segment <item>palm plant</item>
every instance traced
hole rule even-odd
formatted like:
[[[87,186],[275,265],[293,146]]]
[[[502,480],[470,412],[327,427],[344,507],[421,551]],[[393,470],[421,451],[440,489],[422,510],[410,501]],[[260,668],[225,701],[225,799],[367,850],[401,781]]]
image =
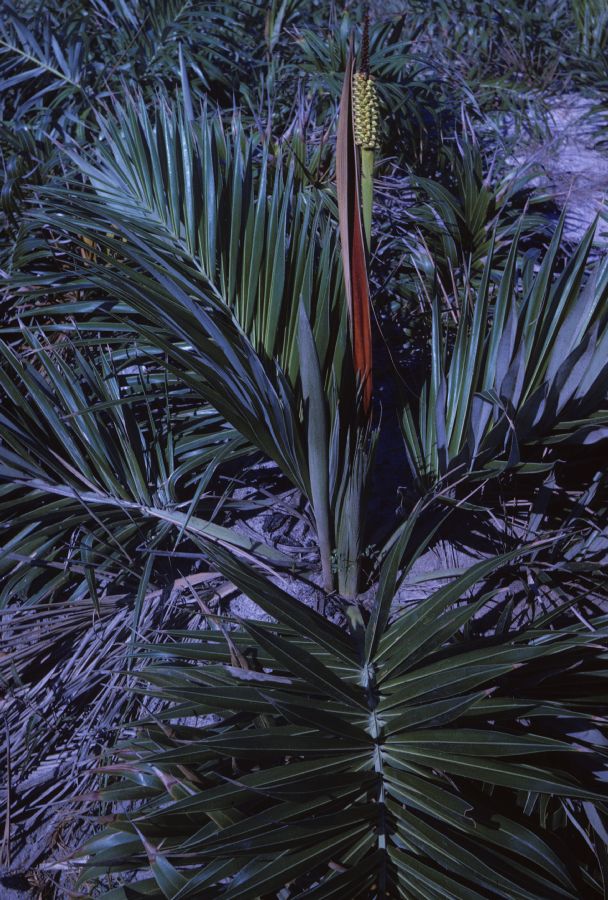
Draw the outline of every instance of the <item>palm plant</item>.
[[[568,41],[573,35],[573,23],[569,3],[564,0],[549,0],[541,6],[528,0],[519,3],[514,0],[502,0],[498,4],[483,0],[457,0],[453,5],[441,0],[430,6],[416,0],[413,4],[415,14],[433,51],[451,60],[452,65],[462,69],[471,82],[483,86],[484,82],[498,75],[508,75],[511,83],[516,80],[533,82],[537,78],[542,78],[548,67],[568,54]]]
[[[571,52],[577,38],[569,0],[546,0],[541,4],[524,0],[501,0],[497,3],[486,0],[458,0],[452,4],[439,0],[431,4],[414,0],[410,5],[410,24],[421,32],[415,49],[444,74],[444,79],[455,87],[469,113],[474,110],[479,135],[493,131],[492,143],[501,145],[505,139],[538,138],[546,137],[551,104],[547,97],[557,88],[568,90],[574,62]]]
[[[0,387],[3,397],[0,433],[0,504],[3,536],[0,569],[0,678],[3,718],[9,731],[2,733],[0,751],[9,762],[9,790],[0,796],[3,817],[12,825],[2,844],[10,861],[27,855],[28,839],[42,850],[39,832],[51,816],[71,841],[79,826],[56,810],[71,792],[92,787],[87,765],[92,748],[111,743],[114,728],[137,707],[128,691],[133,640],[181,617],[185,625],[192,621],[192,599],[178,601],[193,585],[214,585],[207,599],[226,594],[216,574],[203,565],[197,538],[207,532],[267,566],[289,569],[305,557],[223,524],[230,515],[278,508],[281,499],[235,501],[217,476],[238,461],[242,466],[251,457],[246,443],[219,415],[151,366],[137,365],[131,352],[128,367],[119,372],[119,353],[71,343],[65,335],[52,341],[40,331],[21,328],[13,346],[0,341]],[[38,806],[41,795],[45,798],[46,814]]]
[[[390,294],[394,312],[399,313],[403,327],[410,332],[416,297],[421,300],[422,309],[430,312],[429,298],[439,291],[442,296],[442,306],[449,308],[454,318],[458,309],[471,302],[471,290],[478,287],[487,261],[488,253],[492,247],[493,278],[499,278],[514,238],[519,233],[521,244],[535,246],[550,239],[555,224],[545,210],[550,195],[530,186],[535,173],[532,167],[524,167],[504,175],[499,171],[496,158],[487,161],[485,149],[478,144],[475,132],[469,123],[462,134],[444,143],[439,153],[439,167],[433,178],[399,173],[382,178],[380,188],[384,202],[389,206],[390,228],[381,229],[381,252],[383,263],[393,265],[392,276],[384,281],[383,292]]]
[[[245,79],[263,42],[263,17],[255,4],[246,2],[219,3],[212,0],[193,6],[175,1],[144,3],[133,0],[111,6],[96,0],[86,8],[78,1],[57,5],[53,12],[38,2],[14,4],[3,0],[3,15],[0,30],[0,82],[3,89],[17,89],[4,94],[5,121],[35,122],[41,130],[50,126],[70,134],[73,122],[88,116],[101,97],[111,95],[120,85],[121,77],[144,88],[176,85],[179,80],[179,58],[191,66],[198,87],[215,94],[216,99],[228,99],[241,78]],[[257,26],[260,30],[258,46],[255,41]],[[108,59],[112,59],[111,68],[103,64]]]
[[[1,688],[0,758],[7,760],[0,862],[39,858],[36,830],[59,799],[101,802],[102,828],[75,858],[84,890],[117,899],[131,897],[600,897],[605,891],[606,620],[603,582],[608,486],[601,455],[606,432],[607,261],[591,269],[591,232],[570,260],[564,256],[562,222],[548,250],[526,171],[512,174],[509,145],[544,103],[548,81],[591,80],[602,70],[602,29],[571,0],[412,3],[392,15],[384,6],[358,43],[352,28],[368,5],[354,1],[343,11],[315,0],[163,2],[19,0],[0,4],[0,110],[2,329],[0,344]],[[381,341],[373,349],[370,293],[381,300],[417,293],[430,340],[400,356],[407,403],[385,382]],[[378,435],[373,399],[384,411],[376,532],[365,509]],[[409,481],[397,423],[391,436],[387,413],[397,405],[414,485]],[[427,571],[434,554],[455,557],[450,571]],[[297,547],[269,521],[296,522]],[[369,560],[369,595],[360,596],[362,556]],[[399,482],[400,503],[384,482],[384,463]],[[64,831],[73,846],[82,820],[73,814]],[[573,64],[570,53],[578,41],[588,55]],[[73,873],[74,859],[45,869]],[[473,564],[472,552],[500,554]]]
[[[606,433],[606,307],[608,269],[604,260],[590,277],[584,278],[594,230],[590,230],[561,273],[555,272],[563,229],[563,218],[537,272],[530,257],[517,279],[517,241],[513,244],[494,296],[491,283],[492,254],[490,250],[471,316],[462,314],[451,355],[443,333],[438,305],[433,306],[432,375],[421,391],[417,423],[410,405],[404,407],[403,430],[410,466],[421,484],[432,482],[451,471],[491,470],[496,473],[525,462],[525,445],[545,446],[566,441],[584,445],[602,439]]]
[[[99,797],[105,801],[138,803],[129,813],[117,813],[77,856],[84,866],[81,883],[136,869],[144,878],[102,894],[114,900],[132,895],[165,898],[278,896],[285,897],[569,897],[602,895],[593,850],[593,824],[600,830],[605,790],[597,775],[604,759],[591,727],[605,723],[604,657],[605,619],[597,620],[591,631],[579,624],[557,626],[549,615],[514,632],[478,633],[475,615],[491,597],[482,587],[464,602],[461,596],[517,554],[479,563],[416,606],[396,609],[393,604],[401,558],[409,546],[407,569],[415,556],[410,520],[384,564],[377,593],[366,624],[356,606],[347,610],[348,629],[332,624],[210,543],[206,548],[218,567],[274,619],[273,624],[240,619],[225,641],[213,630],[175,634],[175,644],[139,647],[146,664],[140,676],[150,715],[134,735],[129,729],[117,762],[102,768],[109,781]]]
[[[549,222],[541,210],[548,197],[541,192],[529,189],[529,184],[536,174],[532,169],[522,169],[501,179],[485,163],[481,149],[472,139],[465,137],[452,146],[447,145],[444,150],[447,162],[440,180],[412,176],[408,182],[417,200],[407,212],[403,230],[419,229],[423,238],[415,250],[419,270],[427,272],[431,269],[432,277],[438,280],[445,291],[451,293],[454,279],[458,283],[478,281],[483,271],[490,247],[493,247],[493,263],[497,271],[502,269],[509,248],[517,232],[529,238],[532,234],[537,242],[542,235],[549,233]]]
[[[101,586],[141,584],[142,570],[150,579],[155,550],[177,545],[182,536],[209,533],[251,554],[256,546],[260,556],[279,565],[291,565],[290,557],[210,520],[219,498],[206,490],[221,459],[238,458],[243,452],[243,440],[210,409],[198,409],[196,431],[181,423],[167,396],[154,397],[156,391],[141,368],[131,375],[137,387],[128,391],[109,358],[99,353],[93,362],[77,349],[70,360],[66,348],[40,341],[34,332],[23,333],[31,349],[31,360],[18,356],[7,344],[1,343],[0,383],[5,396],[1,425],[0,478],[3,512],[18,509],[4,529],[4,550],[0,571],[3,577],[0,606],[6,606],[12,596],[22,596],[30,605],[49,600],[65,587],[73,600],[87,595],[96,600]],[[184,488],[192,479],[197,484],[193,500]]]
[[[162,105],[153,124],[142,104],[135,104],[104,125],[105,142],[97,160],[73,157],[90,183],[88,189],[55,189],[40,218],[59,232],[69,231],[90,257],[78,265],[77,285],[90,286],[127,310],[127,319],[148,345],[167,354],[179,376],[204,402],[210,402],[251,444],[264,452],[311,502],[326,588],[333,584],[332,555],[337,561],[339,591],[350,596],[357,591],[363,538],[361,521],[373,445],[368,422],[360,422],[357,380],[352,362],[335,227],[321,194],[294,185],[293,164],[287,171],[234,120],[228,133],[216,117],[204,117],[198,124]]]
[[[74,0],[64,4],[1,0],[0,17],[0,165],[9,179],[3,188],[1,206],[10,218],[0,223],[7,245],[0,257],[2,267],[20,233],[14,224],[22,207],[22,196],[62,171],[60,154],[56,153],[56,142],[74,139],[83,144],[97,136],[95,114],[128,87],[142,91],[152,102],[157,90],[173,90],[188,72],[194,94],[227,103],[264,63],[264,5],[241,0],[228,3],[145,2],[129,0],[115,4]]]

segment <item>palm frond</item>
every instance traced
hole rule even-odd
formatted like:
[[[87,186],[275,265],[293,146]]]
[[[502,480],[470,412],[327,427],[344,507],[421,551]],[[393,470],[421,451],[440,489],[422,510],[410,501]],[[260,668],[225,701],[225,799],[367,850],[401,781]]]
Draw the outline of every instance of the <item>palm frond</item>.
[[[120,112],[120,120],[106,126],[107,149],[99,160],[76,160],[91,184],[89,190],[56,188],[42,215],[48,225],[70,234],[86,250],[92,246],[105,248],[79,267],[78,286],[87,285],[124,304],[129,322],[149,344],[166,353],[179,377],[206,402],[210,402],[251,444],[264,452],[312,503],[318,532],[322,534],[330,505],[329,543],[336,548],[341,591],[356,591],[363,537],[360,525],[371,452],[368,425],[360,426],[335,227],[320,196],[311,190],[295,189],[292,170],[284,175],[279,161],[271,167],[267,151],[258,149],[235,120],[228,135],[215,118],[195,124],[163,107],[154,126],[142,106]],[[319,417],[304,398],[300,374],[300,309],[308,320],[316,351],[321,391],[315,391],[315,404],[325,406],[329,498],[313,497],[309,434]],[[323,539],[325,572],[329,572],[328,541]]]
[[[601,439],[606,435],[605,358],[608,269],[603,261],[588,278],[584,278],[594,230],[590,230],[559,276],[555,272],[563,225],[563,219],[537,272],[530,260],[522,273],[521,294],[517,282],[517,244],[513,245],[494,297],[491,288],[492,255],[490,250],[471,318],[461,317],[452,353],[448,354],[437,304],[433,311],[432,376],[422,389],[417,424],[411,407],[404,409],[403,431],[412,469],[421,482],[432,481],[461,465],[466,472],[490,464],[495,472],[524,462],[523,447],[528,444],[550,445],[566,441],[584,445]]]
[[[287,890],[294,896],[428,896],[568,897],[601,895],[592,853],[576,830],[569,830],[566,810],[597,804],[599,817],[606,791],[593,772],[603,765],[591,731],[580,737],[581,722],[604,722],[603,651],[605,621],[595,621],[593,632],[577,625],[544,631],[541,627],[472,642],[463,639],[461,629],[472,621],[485,598],[482,592],[462,604],[462,594],[508,558],[481,563],[420,604],[391,616],[368,664],[359,656],[363,621],[352,616],[352,632],[326,641],[327,623],[311,621],[305,631],[294,627],[290,596],[278,597],[273,609],[277,625],[243,621],[231,636],[256,664],[235,670],[226,644],[204,632],[191,633],[187,644],[141,647],[148,664],[142,673],[142,690],[159,711],[139,739],[127,738],[117,765],[107,768],[118,780],[102,795],[107,799],[146,797],[129,816],[118,812],[106,830],[89,841],[79,856],[86,865],[80,882],[95,881],[106,869],[136,868],[152,878],[146,883],[176,900],[206,892],[209,896],[242,897]],[[252,597],[263,603],[270,587],[222,550],[208,549],[217,566],[248,580]],[[577,841],[577,855],[559,852],[564,840]],[[396,588],[396,577],[386,576],[386,591]],[[127,897],[126,886],[107,896]],[[546,827],[549,808],[554,825]]]
[[[254,553],[256,546],[266,560],[291,565],[288,556],[210,520],[219,498],[204,491],[221,458],[237,457],[244,449],[240,437],[215,414],[200,415],[195,438],[172,418],[162,396],[155,400],[144,371],[139,370],[140,392],[128,392],[108,357],[98,356],[96,368],[77,349],[68,361],[57,348],[26,332],[32,352],[29,360],[19,359],[7,344],[1,344],[0,380],[6,398],[1,422],[0,475],[4,516],[1,606],[15,596],[27,597],[28,605],[50,599],[63,586],[68,586],[74,598],[97,594],[102,584],[138,581],[146,556],[180,536],[208,534]],[[182,487],[192,475],[200,481],[194,505]],[[140,390],[147,388],[148,396],[144,399]]]

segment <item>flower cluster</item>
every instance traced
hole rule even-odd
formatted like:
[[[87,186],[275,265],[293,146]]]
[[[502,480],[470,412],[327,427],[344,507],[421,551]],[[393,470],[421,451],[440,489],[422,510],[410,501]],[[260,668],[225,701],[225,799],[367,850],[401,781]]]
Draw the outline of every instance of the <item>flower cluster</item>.
[[[378,105],[377,94],[373,78],[358,71],[353,77],[353,108],[355,143],[368,151],[375,149],[377,145],[378,117]]]

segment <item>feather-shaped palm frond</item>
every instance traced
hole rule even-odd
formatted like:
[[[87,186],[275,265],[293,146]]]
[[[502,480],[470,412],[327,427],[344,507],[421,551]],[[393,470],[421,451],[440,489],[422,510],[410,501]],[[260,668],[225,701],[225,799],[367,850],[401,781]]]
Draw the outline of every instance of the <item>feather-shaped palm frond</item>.
[[[211,520],[219,499],[208,486],[221,460],[236,459],[244,450],[243,440],[212,409],[199,407],[195,431],[173,408],[169,397],[151,383],[145,370],[132,371],[130,380],[118,374],[110,358],[101,354],[93,360],[77,350],[40,340],[34,332],[24,332],[31,352],[18,357],[6,343],[0,343],[0,383],[5,397],[0,424],[0,485],[3,525],[2,584],[0,607],[16,596],[24,598],[29,605],[53,599],[62,589],[75,599],[89,595],[95,600],[102,588],[137,585],[156,550],[176,548],[177,539],[207,535],[241,548],[246,553],[258,552],[275,564],[291,565],[290,557]]]
[[[372,450],[367,424],[359,425],[357,395],[335,223],[321,193],[295,184],[292,166],[286,168],[234,119],[229,131],[213,115],[196,122],[162,104],[153,120],[141,102],[128,109],[118,106],[115,117],[104,124],[105,140],[97,157],[72,156],[89,185],[54,189],[38,219],[57,231],[70,234],[87,256],[84,263],[76,248],[71,263],[78,271],[71,284],[99,291],[145,345],[166,354],[174,373],[203,401],[210,403],[252,445],[265,453],[310,501],[319,541],[326,588],[332,586],[332,554],[336,560],[340,591],[353,594],[357,589],[363,540],[362,516]],[[52,308],[32,311],[37,318],[52,312]]]
[[[102,795],[106,800],[142,801],[135,811],[117,814],[103,832],[82,849],[83,883],[106,872],[137,868],[144,877],[137,887],[158,898],[284,896],[303,897],[490,897],[514,898],[601,896],[602,888],[593,853],[593,820],[601,830],[606,791],[597,774],[605,766],[600,731],[605,728],[605,620],[553,629],[549,622],[508,634],[473,638],[475,615],[488,597],[482,587],[465,603],[461,596],[514,556],[482,561],[415,606],[394,612],[393,598],[400,561],[411,535],[406,531],[386,563],[367,627],[354,608],[349,632],[331,624],[220,550],[208,549],[217,566],[277,622],[272,624],[242,620],[230,636],[250,663],[235,668],[228,647],[217,634],[189,633],[187,642],[141,649],[149,665],[142,671],[142,689],[150,703],[161,705],[138,739],[127,736],[116,763],[105,770],[116,779]],[[103,896],[126,899],[130,889],[126,884]]]

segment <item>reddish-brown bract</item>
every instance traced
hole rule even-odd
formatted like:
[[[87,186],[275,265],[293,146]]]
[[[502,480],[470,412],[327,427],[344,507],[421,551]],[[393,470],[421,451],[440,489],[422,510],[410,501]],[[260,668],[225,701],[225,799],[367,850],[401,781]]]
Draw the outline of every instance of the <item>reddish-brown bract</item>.
[[[340,105],[336,149],[336,176],[339,223],[346,295],[350,321],[355,371],[359,374],[362,391],[362,406],[365,417],[369,417],[371,413],[372,387],[372,355],[371,324],[366,254],[362,225],[360,203],[358,151],[354,139],[352,108],[352,79],[354,63],[351,43],[349,50]]]

